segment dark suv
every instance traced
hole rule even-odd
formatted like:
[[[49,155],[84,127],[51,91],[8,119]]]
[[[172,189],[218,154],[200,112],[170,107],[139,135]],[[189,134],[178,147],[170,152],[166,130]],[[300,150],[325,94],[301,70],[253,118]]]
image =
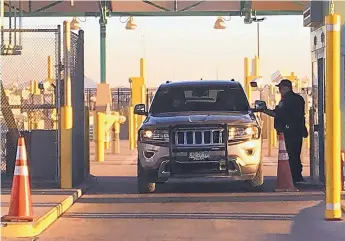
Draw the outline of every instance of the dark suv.
[[[261,124],[253,109],[251,109],[244,91],[240,83],[236,81],[208,81],[202,80],[198,81],[168,82],[161,85],[156,92],[148,112],[143,104],[136,105],[134,110],[135,114],[147,116],[140,128],[138,134],[138,172],[137,176],[138,192],[143,193],[154,192],[156,183],[164,183],[170,179],[218,177],[247,181],[252,187],[257,187],[263,184],[261,149]]]

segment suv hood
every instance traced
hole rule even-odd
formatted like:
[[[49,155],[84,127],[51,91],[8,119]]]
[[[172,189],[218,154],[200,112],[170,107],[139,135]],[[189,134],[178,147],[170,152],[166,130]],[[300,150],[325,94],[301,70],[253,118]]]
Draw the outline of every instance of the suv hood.
[[[254,114],[250,112],[242,112],[212,113],[208,112],[207,114],[199,113],[174,113],[154,115],[149,115],[144,123],[144,126],[160,126],[181,125],[192,125],[215,124],[243,124],[256,123],[256,118]]]

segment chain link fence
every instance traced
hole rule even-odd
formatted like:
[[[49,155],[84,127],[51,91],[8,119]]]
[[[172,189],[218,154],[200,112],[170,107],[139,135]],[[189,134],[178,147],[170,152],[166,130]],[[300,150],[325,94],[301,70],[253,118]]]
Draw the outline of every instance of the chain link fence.
[[[9,149],[9,145],[8,141],[11,140],[15,150],[17,145],[15,134],[36,130],[58,130],[58,116],[57,109],[59,105],[59,99],[56,94],[60,81],[60,69],[61,31],[59,25],[54,27],[41,29],[1,29],[1,64],[0,71],[2,76],[1,83],[1,111],[0,116],[1,138],[1,169],[2,173],[7,171],[11,172],[14,167],[15,160],[6,153]],[[16,36],[20,36],[20,40],[19,45],[14,46],[11,41]],[[8,165],[14,166],[9,168]]]
[[[112,111],[118,111],[122,113],[125,113],[127,108],[129,107],[131,98],[131,89],[129,88],[111,88],[112,106]],[[92,111],[95,109],[96,97],[96,88],[86,88],[84,91],[84,96],[85,106],[89,107],[90,111]],[[147,101],[148,105],[150,105],[156,90],[155,88],[147,88]]]

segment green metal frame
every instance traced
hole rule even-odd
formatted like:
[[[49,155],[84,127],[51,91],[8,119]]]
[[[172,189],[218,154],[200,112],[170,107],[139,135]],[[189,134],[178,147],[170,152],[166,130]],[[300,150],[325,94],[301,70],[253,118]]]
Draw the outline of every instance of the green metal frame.
[[[150,17],[166,17],[191,16],[189,17],[198,16],[241,16],[241,11],[199,11],[195,12],[189,11],[184,11],[182,12],[111,12],[110,16],[125,16],[123,17],[130,16],[137,17],[141,16]],[[23,17],[100,17],[102,13],[98,12],[66,12],[62,13],[60,12],[23,12]],[[256,11],[256,16],[274,16],[295,15],[302,15],[304,11]],[[6,11],[5,17],[9,17],[9,15]]]
[[[202,0],[192,4],[182,9],[178,10],[178,0],[175,0],[174,10],[168,9],[156,3],[151,2],[153,1],[142,0],[142,2],[154,7],[159,11],[155,12],[118,12],[115,10],[111,9],[111,5],[109,1],[99,1],[110,10],[110,16],[152,16],[152,17],[177,16],[241,16],[241,11],[246,9],[251,8],[252,1],[243,0],[240,5],[240,9],[235,11],[188,11],[202,4],[208,0]],[[29,0],[29,11],[22,10],[23,14],[23,17],[101,17],[102,13],[101,9],[98,9],[94,12],[41,12],[62,3],[67,0],[59,0],[37,9],[33,10],[31,4],[32,0]],[[302,15],[304,11],[256,11],[256,16],[298,15]],[[295,4],[305,6],[305,4],[300,1],[293,1]],[[12,6],[12,9],[19,11],[19,8]],[[5,17],[9,17],[9,13],[5,11]],[[10,5],[6,2],[4,2],[6,6]]]
[[[192,4],[182,9],[178,10],[178,0],[176,0],[173,9],[169,9],[147,0],[141,0],[142,2],[154,7],[159,11],[155,12],[116,12],[109,1],[101,0],[98,1],[99,5],[99,9],[94,12],[42,12],[65,1],[63,0],[59,0],[34,10],[32,10],[31,1],[33,0],[29,0],[29,12],[21,10],[22,17],[99,17],[100,31],[100,83],[106,83],[106,30],[107,18],[113,16],[144,16],[148,17],[179,16],[242,16],[244,12],[251,11],[252,5],[252,1],[244,0],[240,2],[240,9],[235,11],[188,11],[194,8],[207,1],[206,0],[202,0]],[[302,15],[304,11],[256,11],[256,16],[285,15]],[[19,8],[12,6],[13,10],[21,11]],[[5,12],[5,17],[9,17],[9,13]],[[296,4],[303,4],[298,1],[295,1]],[[4,4],[9,7],[8,3]]]
[[[100,27],[100,82],[102,83],[106,83],[106,27],[108,15],[109,10],[110,12],[109,6],[109,2],[104,1],[100,0],[102,1],[99,1],[100,15],[99,21]]]

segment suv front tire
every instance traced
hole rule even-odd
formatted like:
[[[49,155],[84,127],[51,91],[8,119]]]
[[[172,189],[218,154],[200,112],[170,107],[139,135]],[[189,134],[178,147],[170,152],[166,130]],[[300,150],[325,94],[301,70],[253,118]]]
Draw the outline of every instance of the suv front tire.
[[[262,191],[263,190],[264,182],[263,167],[263,163],[261,162],[256,173],[256,174],[253,179],[249,181],[249,186],[253,189],[258,191]]]
[[[139,160],[138,159],[137,168],[137,189],[138,193],[142,194],[147,193],[153,193],[155,190],[155,182],[153,182],[149,179],[151,179],[149,173],[143,169],[141,165]]]

